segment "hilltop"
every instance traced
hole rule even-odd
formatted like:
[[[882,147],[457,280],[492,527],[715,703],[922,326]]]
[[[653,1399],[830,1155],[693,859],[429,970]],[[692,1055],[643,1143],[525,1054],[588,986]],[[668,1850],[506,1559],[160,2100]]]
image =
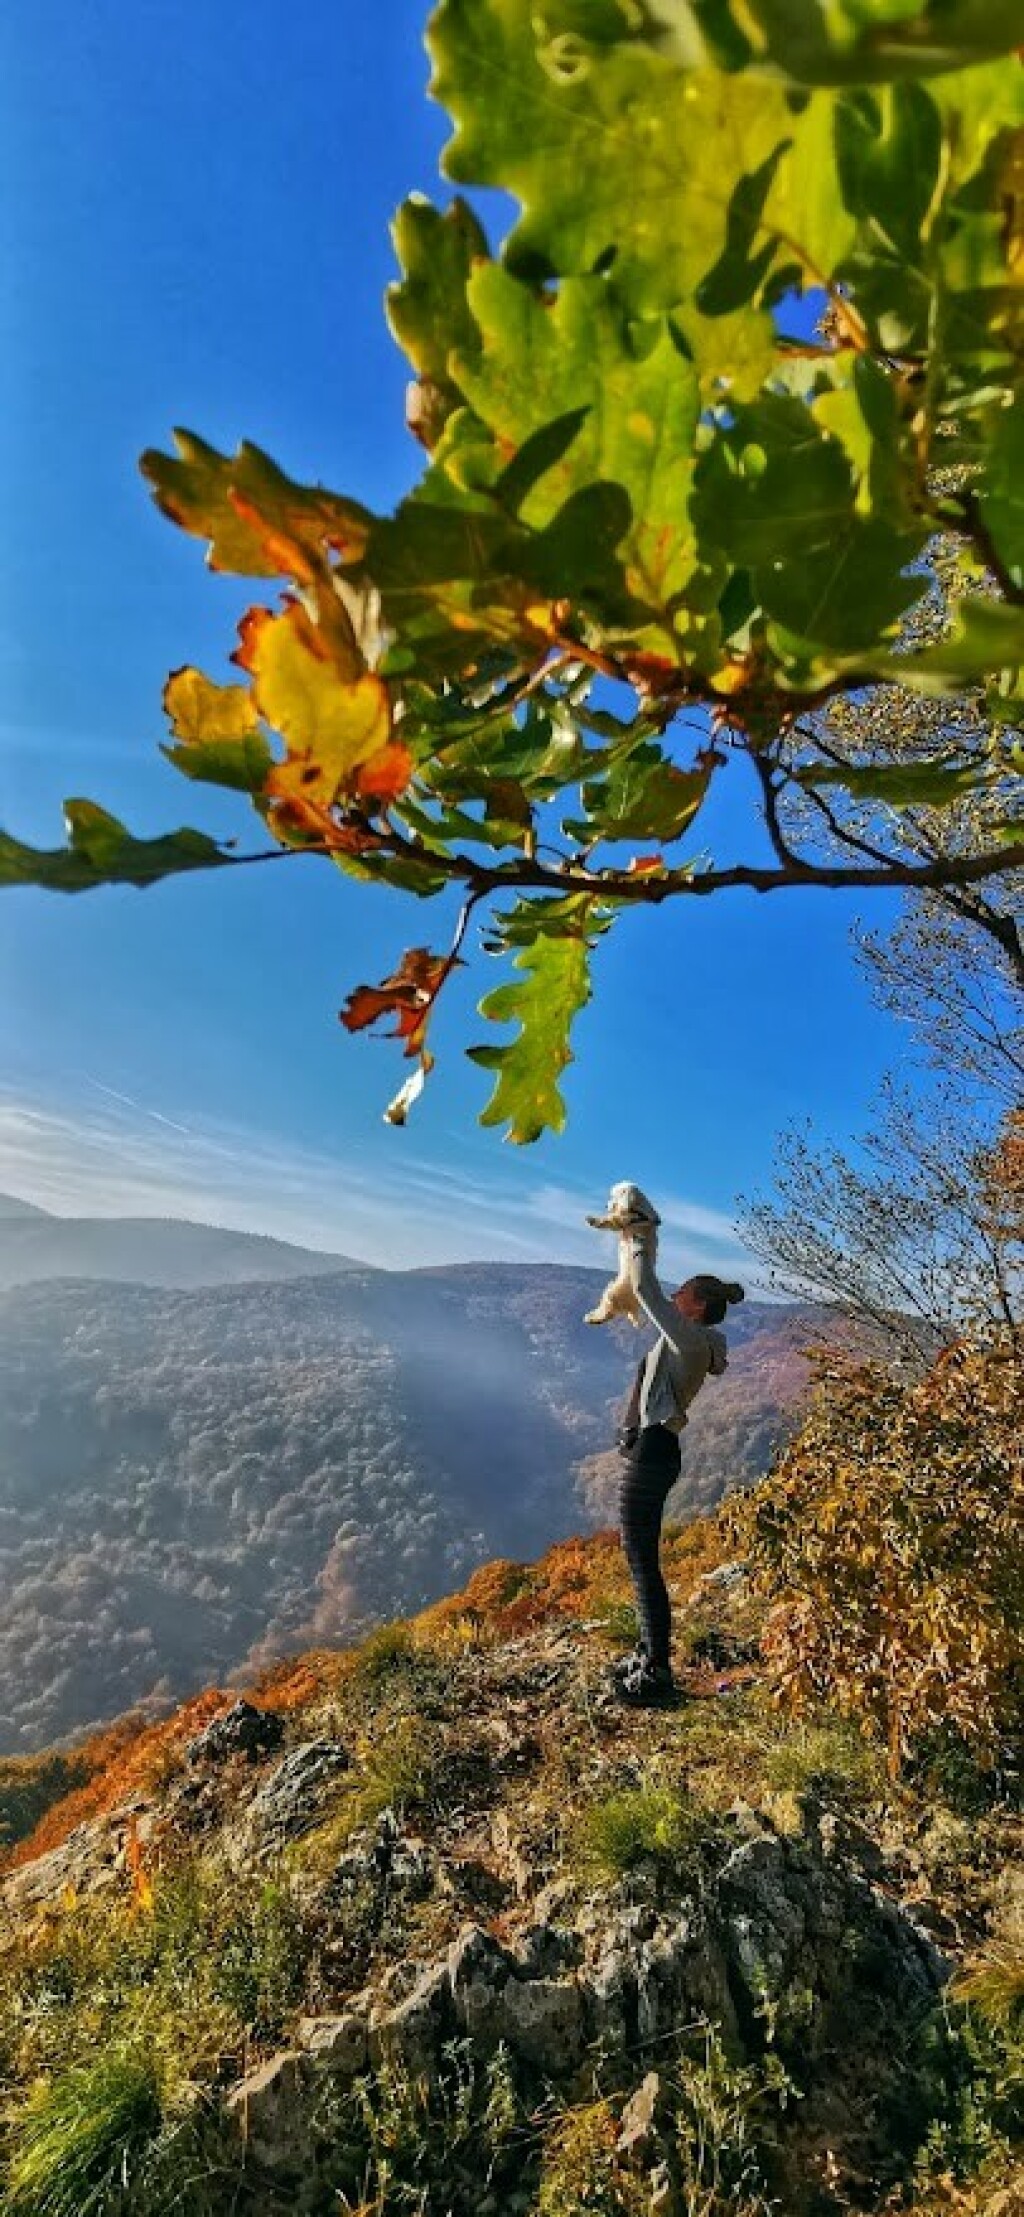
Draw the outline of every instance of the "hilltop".
[[[334,1273],[342,1269],[370,1267],[341,1254],[321,1254],[277,1239],[179,1219],[66,1216],[55,1214],[11,1195],[0,1194],[0,1289],[60,1278],[109,1280],[185,1289],[262,1280],[273,1281]]]
[[[0,1531],[6,1599],[0,1633],[0,1749],[31,1751],[147,1700],[162,1708],[218,1678],[318,1642],[346,1640],[452,1590],[478,1564],[498,1555],[531,1556],[569,1532],[610,1522],[619,1464],[606,1450],[642,1335],[589,1328],[583,1320],[603,1281],[602,1272],[542,1265],[480,1264],[424,1273],[354,1269],[280,1282],[187,1290],[60,1281],[0,1292]],[[821,1332],[822,1312],[749,1302],[730,1326],[730,1369],[695,1404],[672,1513],[683,1517],[760,1474],[796,1411],[808,1373],[801,1349]]]
[[[12,2212],[75,2217],[88,2189],[93,2216],[272,2217],[287,2210],[452,2213],[452,2217],[694,2217],[822,2217],[895,2208],[1009,2217],[1024,2180],[1009,2146],[1024,2080],[985,2012],[1000,1961],[1010,1978],[1022,1824],[1006,1807],[964,1807],[948,1779],[893,1785],[877,1748],[833,1713],[789,1723],[770,1699],[760,1652],[761,1608],[720,1522],[700,1520],[669,1538],[685,1702],[669,1714],[625,1713],[607,1693],[608,1660],[629,1635],[621,1559],[608,1534],[558,1547],[538,1564],[491,1563],[457,1595],[343,1653],[318,1650],[246,1687],[209,1691],[157,1726],[136,1718],[76,1751],[0,1767],[0,1808],[20,1842],[9,1855],[0,1961],[0,2054],[11,2091]]]

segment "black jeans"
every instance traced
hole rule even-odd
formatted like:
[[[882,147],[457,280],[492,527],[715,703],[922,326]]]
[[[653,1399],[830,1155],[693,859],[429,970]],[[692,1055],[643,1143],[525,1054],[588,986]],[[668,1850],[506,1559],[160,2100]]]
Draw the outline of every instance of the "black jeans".
[[[670,1663],[671,1607],[659,1560],[659,1545],[665,1500],[680,1471],[681,1455],[678,1436],[665,1426],[655,1425],[642,1428],[635,1448],[629,1454],[620,1483],[619,1514],[621,1539],[636,1594],[636,1606],[641,1639],[653,1666],[667,1668]]]

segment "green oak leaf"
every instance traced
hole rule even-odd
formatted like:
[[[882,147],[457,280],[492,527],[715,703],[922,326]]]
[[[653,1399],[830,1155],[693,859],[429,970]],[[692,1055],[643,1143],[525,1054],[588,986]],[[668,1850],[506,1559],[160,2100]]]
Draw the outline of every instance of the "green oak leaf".
[[[600,481],[622,488],[631,510],[620,550],[630,593],[660,610],[684,591],[696,565],[696,552],[687,514],[701,401],[698,375],[681,354],[664,319],[627,327],[617,301],[602,278],[566,279],[553,299],[543,299],[496,264],[475,271],[468,296],[480,335],[477,354],[454,362],[458,379],[478,417],[487,424],[501,448],[521,460],[524,449],[557,425],[562,431],[547,467],[518,494],[518,514],[530,527],[546,530],[567,499]],[[517,467],[511,459],[505,482]]]
[[[597,840],[655,840],[664,844],[682,836],[696,817],[706,797],[715,763],[711,761],[686,771],[667,759],[660,747],[647,743],[629,748],[600,778],[585,780],[580,791],[586,817],[565,821],[563,828],[567,835],[590,845]]]
[[[755,173],[794,132],[794,116],[783,89],[706,70],[688,77],[641,38],[606,36],[612,18],[597,22],[598,12],[554,8],[540,14],[528,0],[443,0],[429,26],[428,43],[435,66],[431,90],[453,116],[457,128],[444,156],[445,172],[456,182],[498,186],[516,195],[525,210],[505,246],[508,269],[527,277],[584,274],[613,261],[616,288],[629,308],[642,314],[692,298],[700,281],[727,251],[730,202],[738,176]],[[627,33],[624,9],[615,30]]]
[[[917,526],[913,500],[916,489],[915,459],[909,429],[904,423],[895,375],[867,355],[845,353],[845,377],[837,371],[828,389],[816,395],[811,404],[814,421],[843,447],[854,473],[856,508],[863,514],[879,513],[905,529]]]
[[[443,870],[424,858],[389,855],[370,851],[362,855],[337,851],[332,853],[330,859],[343,874],[364,883],[376,883],[423,898],[430,898],[445,889],[448,880]]]
[[[209,563],[212,568],[252,577],[309,575],[310,561],[319,562],[328,546],[346,561],[357,561],[365,546],[371,519],[369,511],[347,497],[296,484],[259,448],[244,441],[235,456],[224,456],[193,433],[181,429],[173,433],[180,453],[176,458],[148,449],[139,465],[152,486],[158,507],[186,531],[210,540]]]
[[[235,859],[206,834],[187,827],[153,839],[136,839],[116,817],[88,799],[70,799],[63,804],[69,838],[65,848],[37,850],[0,831],[0,885],[28,884],[66,892],[88,890],[102,884],[129,884],[142,888],[170,875],[202,868],[234,865]]]
[[[879,83],[955,70],[1013,52],[1020,44],[1020,13],[1016,0],[883,0],[639,0],[650,35],[663,50],[691,68],[709,60],[726,70],[758,70],[807,86]]]
[[[977,596],[959,600],[957,620],[949,635],[937,643],[917,651],[874,654],[871,659],[871,674],[939,698],[962,690],[964,686],[996,680],[1000,672],[1019,673],[1024,665],[1024,608]]]
[[[576,604],[590,609],[604,627],[642,627],[650,612],[630,595],[621,553],[632,522],[631,504],[624,488],[620,484],[597,481],[571,493],[545,528],[528,536],[519,557],[520,574],[532,589],[552,602]]]
[[[451,413],[460,405],[461,394],[448,369],[451,352],[473,348],[475,332],[466,301],[466,284],[474,263],[488,254],[486,235],[470,207],[458,196],[443,214],[417,193],[404,202],[391,226],[396,253],[403,270],[402,280],[389,286],[384,299],[390,329],[417,373],[417,386],[413,388],[407,418],[424,445],[433,450]]]
[[[849,459],[838,440],[823,435],[809,409],[797,400],[766,394],[758,403],[735,410],[730,423],[703,455],[697,469],[693,511],[703,541],[719,545],[737,567],[810,557],[826,551],[836,531],[854,511],[854,481]]]
[[[488,794],[496,787],[514,786],[533,803],[550,799],[595,760],[595,751],[586,748],[569,703],[533,694],[527,701],[520,717],[482,717],[460,726],[435,723],[432,734],[436,757],[425,765],[422,773],[436,789],[456,799]]]
[[[693,364],[705,401],[719,401],[724,397],[751,401],[779,365],[778,344],[772,314],[749,303],[740,310],[711,316],[702,314],[695,305],[683,303],[673,309],[670,326],[680,350]]]
[[[486,952],[500,955],[512,948],[532,946],[539,938],[552,937],[557,939],[582,933],[589,942],[606,934],[614,922],[616,905],[613,901],[597,900],[590,892],[522,899],[494,919],[490,934],[485,940]]]
[[[754,579],[761,605],[776,625],[832,656],[874,647],[876,641],[895,631],[901,617],[923,596],[928,580],[921,574],[901,574],[921,554],[927,535],[923,529],[900,534],[881,517],[864,517],[854,512],[838,523],[831,544],[809,560],[767,562],[755,568]]]
[[[418,193],[405,200],[391,226],[396,252],[403,271],[402,279],[388,287],[384,300],[391,330],[417,373],[438,385],[451,385],[448,360],[453,351],[472,351],[476,332],[466,298],[467,281],[476,262],[489,258],[487,237],[469,205],[458,195],[443,213]]]
[[[383,676],[421,679],[432,684],[457,679],[501,646],[511,649],[518,664],[537,652],[526,609],[532,595],[521,575],[529,534],[490,502],[459,504],[451,488],[443,504],[413,496],[401,503],[393,518],[382,519],[373,527],[365,565],[380,594],[383,619],[394,637],[380,666]]]
[[[926,590],[927,579],[902,574],[924,546],[926,530],[895,531],[892,515],[866,516],[857,511],[858,486],[850,454],[838,438],[823,433],[809,407],[786,396],[766,395],[754,405],[737,409],[731,424],[702,459],[697,472],[693,510],[702,540],[715,538],[732,564],[751,571],[757,599],[766,614],[790,633],[834,654],[873,645]],[[860,452],[860,475],[870,483],[873,464],[869,446]],[[894,469],[894,449],[884,445],[884,470]]]
[[[584,930],[567,937],[564,926],[558,936],[542,932],[515,957],[516,979],[493,990],[480,1002],[480,1013],[492,1022],[517,1024],[517,1036],[505,1045],[468,1048],[470,1059],[497,1073],[494,1091],[479,1120],[487,1127],[507,1125],[506,1138],[516,1145],[533,1143],[545,1130],[562,1131],[567,1113],[557,1080],[572,1058],[568,1040],[574,1018],[590,998],[588,947]]]
[[[496,804],[489,808],[485,805],[482,815],[472,816],[446,800],[432,798],[432,807],[426,807],[405,795],[394,813],[428,846],[437,846],[440,851],[448,851],[452,841],[482,845],[497,850],[522,846],[524,829],[532,820],[527,809],[525,821],[522,814],[503,815]]]
[[[837,104],[835,125],[838,174],[845,205],[861,225],[870,226],[873,246],[915,265],[923,260],[927,243],[924,226],[935,195],[943,154],[943,127],[939,109],[922,84],[908,83],[874,92],[853,93]]]
[[[980,513],[1006,573],[1018,589],[1024,587],[1024,391],[1018,391],[1011,407],[1002,409],[992,420],[992,430],[987,449],[983,482],[978,497]]]

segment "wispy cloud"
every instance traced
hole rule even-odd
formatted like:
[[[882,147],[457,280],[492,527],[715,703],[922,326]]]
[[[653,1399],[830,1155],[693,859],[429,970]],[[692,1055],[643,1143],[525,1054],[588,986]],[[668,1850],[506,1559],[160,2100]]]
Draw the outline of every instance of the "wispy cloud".
[[[443,1262],[488,1259],[563,1261],[612,1269],[615,1254],[609,1235],[596,1235],[583,1220],[605,1197],[575,1185],[530,1180],[528,1166],[496,1166],[494,1177],[398,1152],[390,1135],[380,1140],[330,1149],[300,1146],[246,1126],[194,1119],[189,1125],[84,1072],[81,1097],[68,1105],[0,1087],[0,1187],[62,1214],[171,1216],[253,1231],[398,1268]],[[684,1196],[658,1196],[664,1223],[661,1253],[667,1278],[702,1268],[751,1278],[751,1265],[728,1215]]]
[[[166,1116],[161,1112],[154,1110],[85,1073],[85,1081],[97,1091],[140,1113],[149,1117],[154,1121],[187,1136],[192,1136],[192,1128]]]

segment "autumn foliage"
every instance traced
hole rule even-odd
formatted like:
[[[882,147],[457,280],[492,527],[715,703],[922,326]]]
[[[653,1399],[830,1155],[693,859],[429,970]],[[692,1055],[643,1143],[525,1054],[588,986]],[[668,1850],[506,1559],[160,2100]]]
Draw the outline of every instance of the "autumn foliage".
[[[296,481],[250,441],[225,454],[186,429],[141,464],[162,513],[206,545],[212,569],[256,582],[226,685],[186,662],[168,681],[169,760],[193,784],[221,786],[252,803],[260,846],[244,854],[193,827],[142,840],[94,800],[67,800],[65,846],[40,850],[0,830],[0,883],[69,891],[312,857],[365,888],[381,884],[426,902],[456,890],[461,921],[353,1001],[391,1011],[417,1069],[385,1114],[403,1123],[431,1065],[426,1023],[473,914],[505,978],[478,1002],[487,1036],[466,1051],[495,1081],[480,1121],[522,1144],[565,1126],[564,1071],[600,941],[636,906],[747,888],[973,888],[1019,867],[1023,610],[1020,139],[1024,98],[1015,0],[658,0],[556,0],[440,0],[427,25],[432,93],[451,118],[440,205],[416,193],[398,211],[387,319],[412,373],[406,421],[423,452],[421,477],[393,514],[373,514],[356,494]],[[925,702],[971,692],[984,713],[970,731],[952,716],[929,753],[903,761],[882,717],[847,761],[815,723],[815,711],[875,687]],[[906,635],[928,601],[934,540],[952,546],[948,630]],[[948,829],[950,805],[972,795],[992,803],[984,843],[967,853]],[[926,855],[905,838],[901,813],[926,806],[937,827]],[[865,802],[877,804],[870,842],[843,818]],[[714,817],[737,844],[713,858],[704,827]],[[427,969],[430,990],[406,994],[411,962]],[[489,241],[482,214],[507,228]]]
[[[908,1387],[877,1367],[828,1359],[809,1418],[770,1476],[732,1511],[737,1538],[748,1547],[759,1585],[770,1603],[763,1648],[780,1696],[798,1708],[826,1700],[884,1733],[894,1775],[913,1742],[937,1725],[951,1728],[992,1764],[1009,1759],[1024,1686],[1024,1347],[1010,1337],[986,1349],[963,1342],[946,1350],[924,1381]]]

